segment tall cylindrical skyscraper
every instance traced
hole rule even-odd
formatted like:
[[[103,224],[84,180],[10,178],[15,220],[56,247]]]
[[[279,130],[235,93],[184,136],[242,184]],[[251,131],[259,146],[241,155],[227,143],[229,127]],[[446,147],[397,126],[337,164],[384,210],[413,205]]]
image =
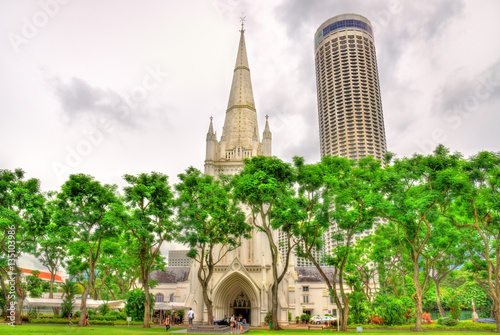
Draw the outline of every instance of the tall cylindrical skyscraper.
[[[315,33],[315,56],[321,156],[333,155],[357,159],[367,156],[371,156],[383,161],[386,151],[386,143],[380,89],[372,27],[370,21],[361,15],[353,14],[344,14],[333,17],[322,24]]]

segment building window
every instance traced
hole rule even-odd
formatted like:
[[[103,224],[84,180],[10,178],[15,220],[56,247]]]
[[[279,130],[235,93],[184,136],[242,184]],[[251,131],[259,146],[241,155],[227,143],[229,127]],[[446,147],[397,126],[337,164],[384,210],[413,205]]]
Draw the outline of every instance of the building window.
[[[303,298],[303,303],[309,303],[309,296],[308,295],[304,295]]]
[[[169,302],[174,302],[174,293],[170,294],[169,298]]]
[[[303,291],[304,292],[309,292],[309,286],[304,286],[302,287]]]
[[[164,295],[160,293],[159,293],[155,295],[155,302],[164,302]]]

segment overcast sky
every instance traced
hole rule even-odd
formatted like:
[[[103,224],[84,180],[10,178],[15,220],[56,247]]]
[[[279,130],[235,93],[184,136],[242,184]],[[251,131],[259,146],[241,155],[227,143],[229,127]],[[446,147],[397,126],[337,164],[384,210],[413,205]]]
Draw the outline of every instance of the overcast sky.
[[[495,0],[363,1],[308,0],[274,1],[201,0],[183,1],[164,0],[136,1],[41,0],[37,1],[1,1],[0,6],[1,37],[0,42],[0,168],[23,168],[30,177],[40,178],[43,190],[57,190],[70,173],[87,173],[106,183],[123,184],[122,175],[154,171],[166,172],[174,183],[178,174],[191,165],[203,170],[206,134],[211,115],[220,138],[238,45],[241,12],[246,16],[245,33],[253,86],[261,133],[267,113],[273,135],[273,154],[289,162],[294,155],[305,156],[308,162],[319,161],[319,147],[313,41],[314,32],[327,18],[344,13],[358,13],[367,17],[374,27],[388,149],[402,157],[418,152],[428,154],[438,142],[467,155],[483,150],[499,151],[500,97],[500,2]]]
[[[0,169],[24,168],[28,177],[40,178],[43,191],[58,189],[71,173],[87,173],[104,183],[123,184],[122,175],[154,171],[166,173],[172,182],[190,165],[203,170],[206,135],[211,115],[220,140],[237,51],[241,16],[245,15],[245,37],[261,134],[267,113],[273,135],[273,154],[287,161],[295,155],[305,156],[308,162],[319,161],[319,145],[313,39],[316,29],[329,18],[342,13],[359,13],[373,22],[388,150],[402,157],[418,152],[428,155],[439,142],[468,156],[482,150],[499,151],[500,97],[500,0],[397,0],[393,1],[281,0],[189,0],[112,1],[84,0],[0,1]]]

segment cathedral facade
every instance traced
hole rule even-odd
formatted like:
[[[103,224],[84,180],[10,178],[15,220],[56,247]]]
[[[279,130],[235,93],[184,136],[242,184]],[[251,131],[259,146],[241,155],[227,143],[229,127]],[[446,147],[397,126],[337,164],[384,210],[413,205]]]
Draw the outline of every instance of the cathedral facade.
[[[259,133],[257,111],[255,105],[247,56],[244,31],[242,27],[231,89],[221,137],[218,141],[211,117],[206,141],[205,173],[216,177],[220,174],[232,175],[241,171],[244,165],[243,160],[258,155],[271,156],[272,135],[267,115],[261,140]],[[240,247],[226,255],[218,265],[209,285],[209,294],[214,306],[213,314],[216,320],[234,314],[243,316],[251,326],[263,326],[265,316],[271,309],[271,286],[273,282],[271,266],[271,254],[266,235],[254,229],[250,239],[243,239]],[[291,263],[287,272],[279,287],[279,297],[278,318],[281,323],[295,322],[295,317],[305,313],[313,315],[335,314],[336,309],[319,274],[314,268],[296,267]],[[191,262],[190,268],[168,267],[163,271],[154,271],[151,276],[160,283],[152,291],[158,306],[187,309],[192,308],[195,314],[195,322],[207,322],[207,311],[203,301],[202,290],[196,276],[199,264]],[[252,225],[250,212],[244,208],[247,214],[247,222]],[[284,270],[281,262],[278,266],[278,271]],[[277,230],[274,237],[278,238]]]

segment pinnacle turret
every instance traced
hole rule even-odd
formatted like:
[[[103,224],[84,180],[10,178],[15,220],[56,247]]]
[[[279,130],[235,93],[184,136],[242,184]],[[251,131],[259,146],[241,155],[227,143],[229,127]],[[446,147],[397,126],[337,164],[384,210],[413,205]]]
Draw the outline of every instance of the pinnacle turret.
[[[216,137],[216,133],[214,132],[213,125],[213,121],[212,123],[213,117],[210,117],[210,119],[209,130],[208,130],[206,139],[209,140],[217,140]]]

